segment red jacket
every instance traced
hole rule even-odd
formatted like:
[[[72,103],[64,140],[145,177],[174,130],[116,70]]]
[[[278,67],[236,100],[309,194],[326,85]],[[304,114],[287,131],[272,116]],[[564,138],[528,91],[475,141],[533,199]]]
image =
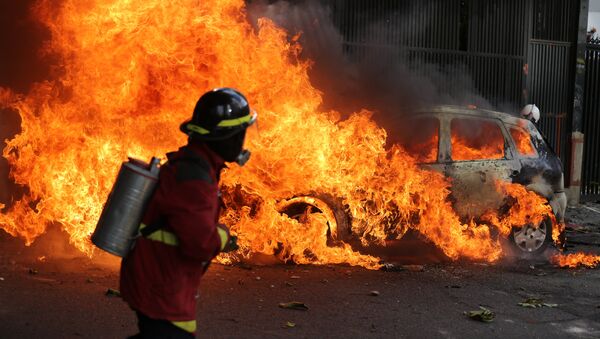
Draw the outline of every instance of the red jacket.
[[[145,237],[138,238],[133,249],[121,263],[120,290],[123,298],[133,309],[142,313],[151,318],[173,321],[188,321],[196,319],[196,297],[200,279],[210,262],[220,251],[222,241],[217,230],[217,223],[220,206],[218,194],[218,183],[220,171],[224,166],[224,161],[204,144],[191,143],[168,155],[168,163],[161,168],[158,186],[143,218],[143,224],[149,225],[159,220],[163,226],[160,230]]]

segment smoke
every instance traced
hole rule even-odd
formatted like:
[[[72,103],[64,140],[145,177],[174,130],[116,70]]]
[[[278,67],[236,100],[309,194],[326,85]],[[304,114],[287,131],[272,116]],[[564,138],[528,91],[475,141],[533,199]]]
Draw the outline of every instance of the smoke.
[[[49,31],[32,16],[31,9],[36,0],[23,0],[21,1],[0,1],[0,88],[8,88],[17,93],[26,93],[34,83],[48,79],[51,73],[52,65],[56,63],[51,56],[42,52],[45,42],[50,39]],[[0,109],[0,131],[1,149],[5,147],[5,140],[10,139],[20,131],[20,117],[17,112],[5,109]],[[9,167],[5,158],[0,157],[0,203],[10,204],[11,196],[19,190],[9,178]]]
[[[24,0],[22,1],[0,1],[0,61],[0,87],[8,88],[21,93],[27,92],[32,84],[46,79],[50,76],[52,61],[51,56],[42,52],[43,44],[50,39],[50,34],[47,28],[40,23],[32,16],[31,9],[36,0]]]
[[[300,40],[303,50],[303,56],[314,61],[309,74],[313,85],[324,93],[324,109],[333,109],[346,113],[358,111],[364,107],[377,112],[374,118],[391,132],[397,124],[396,119],[401,115],[422,107],[436,104],[475,105],[482,108],[492,108],[491,104],[479,94],[466,67],[460,64],[449,64],[442,66],[432,63],[410,54],[406,48],[382,44],[381,41],[398,41],[386,20],[368,23],[360,35],[360,46],[344,44],[344,38],[332,19],[333,13],[331,8],[322,2],[310,1],[251,1],[248,5],[249,18],[253,24],[259,17],[268,17],[293,35],[301,32]],[[419,5],[408,10],[395,13],[387,13],[386,17],[401,17],[397,22],[417,14]],[[428,26],[436,24],[431,22],[411,29],[411,33],[416,40]]]

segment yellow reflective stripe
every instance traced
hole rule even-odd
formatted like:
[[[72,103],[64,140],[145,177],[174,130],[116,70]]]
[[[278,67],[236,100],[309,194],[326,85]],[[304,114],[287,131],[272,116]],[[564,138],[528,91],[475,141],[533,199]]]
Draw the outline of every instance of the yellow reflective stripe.
[[[222,228],[218,226],[217,227],[217,231],[220,238],[221,244],[220,250],[221,249],[222,251],[225,247],[229,239],[229,235],[228,235],[227,231]]]
[[[193,320],[189,321],[172,321],[171,323],[176,326],[188,332],[193,333],[196,331],[197,327],[197,325],[196,320]]]
[[[200,134],[208,134],[211,132],[199,126],[189,123],[186,126],[187,129],[197,133]]]
[[[145,237],[147,238],[147,239],[155,241],[164,243],[168,245],[174,246],[178,246],[179,243],[176,235],[170,232],[163,230],[158,230]],[[140,224],[140,231],[144,229],[147,225],[143,224]]]
[[[255,118],[256,114],[254,112],[239,118],[229,119],[223,120],[217,124],[217,127],[233,127],[241,125],[247,123],[251,123],[254,118]],[[201,134],[210,134],[210,131],[200,126],[190,123],[186,124],[187,129],[196,133]]]
[[[242,124],[250,122],[252,120],[253,116],[252,114],[248,114],[248,115],[238,118],[223,120],[216,126],[223,127],[232,127],[242,125]]]

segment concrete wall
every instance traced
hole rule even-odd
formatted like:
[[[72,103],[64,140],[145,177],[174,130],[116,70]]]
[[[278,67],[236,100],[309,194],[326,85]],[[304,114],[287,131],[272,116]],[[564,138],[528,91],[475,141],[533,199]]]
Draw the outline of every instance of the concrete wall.
[[[589,4],[588,23],[588,31],[593,27],[595,27],[598,32],[597,34],[596,32],[596,37],[600,36],[600,0],[590,0]]]

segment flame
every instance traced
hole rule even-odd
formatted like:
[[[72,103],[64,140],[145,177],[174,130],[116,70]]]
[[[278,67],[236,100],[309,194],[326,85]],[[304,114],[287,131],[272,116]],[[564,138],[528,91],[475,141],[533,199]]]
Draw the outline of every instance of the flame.
[[[484,159],[500,159],[504,158],[504,138],[501,131],[497,125],[491,122],[466,119],[453,119],[451,125],[451,137],[452,159],[456,161]]]
[[[279,203],[293,197],[326,194],[335,197],[351,218],[347,226],[365,244],[384,244],[387,238],[399,238],[411,227],[419,231],[443,250],[451,259],[466,258],[493,262],[502,255],[498,240],[491,236],[489,223],[507,233],[510,227],[538,221],[548,214],[549,207],[540,197],[518,185],[498,183],[498,188],[516,201],[507,213],[486,212],[487,223],[462,222],[448,199],[451,184],[442,174],[421,169],[414,158],[399,146],[386,149],[386,131],[375,124],[367,111],[358,112],[343,121],[338,113],[319,111],[322,94],[311,85],[307,72],[311,62],[299,59],[300,46],[269,19],[260,19],[256,28],[247,22],[243,0],[215,0],[211,1],[103,0],[88,2],[66,0],[58,7],[49,0],[40,0],[33,9],[36,17],[50,29],[52,37],[46,52],[57,55],[61,61],[56,79],[36,84],[26,96],[0,89],[0,104],[20,112],[22,132],[9,142],[2,154],[9,160],[13,181],[27,188],[27,192],[0,215],[0,226],[10,234],[24,238],[28,244],[45,231],[48,224],[57,222],[70,236],[70,241],[82,252],[93,253],[89,240],[121,162],[129,156],[147,159],[174,149],[186,142],[177,125],[188,117],[198,96],[213,87],[230,86],[242,90],[260,114],[260,134],[251,129],[247,140],[255,155],[244,168],[231,168],[222,175],[227,206],[221,219],[239,238],[242,257],[257,253],[275,254],[298,263],[346,263],[378,268],[378,258],[360,254],[345,244],[329,244],[327,240],[331,219],[326,213],[307,213],[298,220],[279,212]],[[482,156],[472,150],[474,145],[453,136],[454,156],[464,150],[467,158]],[[503,157],[503,145],[492,142],[485,142],[487,158]]]
[[[509,208],[507,212],[500,215],[495,211],[488,211],[481,218],[496,227],[503,236],[508,236],[514,227],[528,225],[539,226],[548,217],[553,225],[553,230],[559,228],[555,226],[557,223],[551,208],[546,202],[545,198],[526,190],[524,186],[518,184],[496,181],[496,190],[506,196],[510,198]]]
[[[581,253],[576,253],[566,254],[560,253],[551,257],[551,261],[556,265],[562,267],[575,268],[581,266],[585,266],[591,268],[596,267],[600,261],[600,255]]]
[[[529,134],[523,130],[516,128],[510,128],[510,133],[515,143],[517,150],[521,155],[526,156],[535,156],[536,152],[531,142],[531,138]]]

